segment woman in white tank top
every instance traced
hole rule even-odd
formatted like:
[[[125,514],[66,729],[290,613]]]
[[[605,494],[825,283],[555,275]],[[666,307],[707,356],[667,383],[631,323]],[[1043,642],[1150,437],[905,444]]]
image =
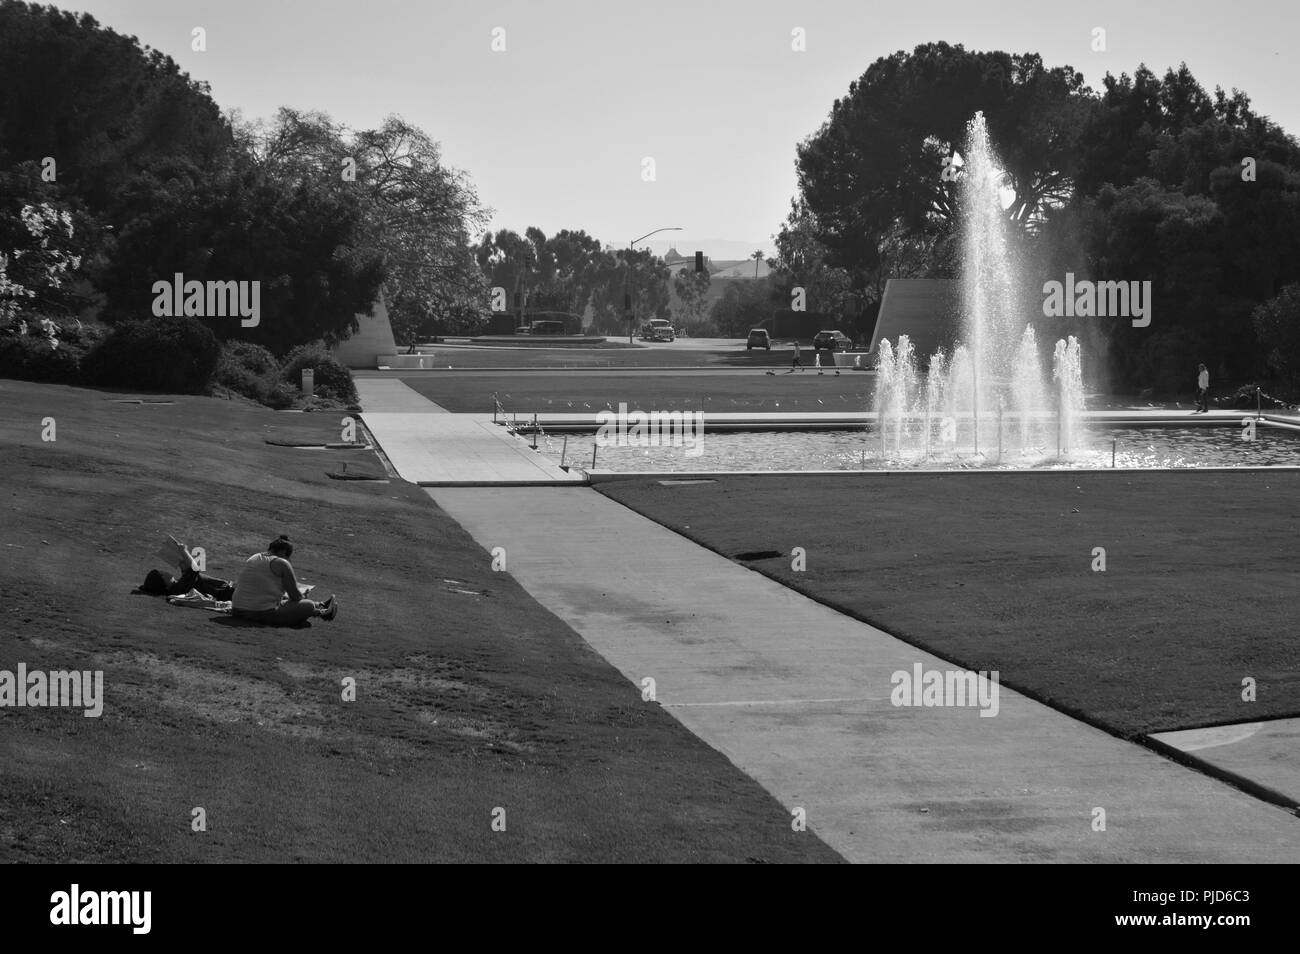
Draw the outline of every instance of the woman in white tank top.
[[[282,535],[270,543],[266,551],[251,556],[245,563],[236,583],[232,601],[232,616],[273,625],[297,625],[314,616],[332,621],[337,614],[338,604],[334,595],[321,603],[306,599],[300,590],[289,558],[294,550],[287,535]]]

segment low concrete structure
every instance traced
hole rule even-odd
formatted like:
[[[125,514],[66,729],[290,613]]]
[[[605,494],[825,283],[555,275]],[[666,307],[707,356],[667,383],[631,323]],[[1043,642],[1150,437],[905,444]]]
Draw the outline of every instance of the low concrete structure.
[[[941,347],[950,354],[960,329],[960,289],[957,281],[938,279],[890,279],[886,285],[870,348],[870,352],[877,353],[880,341],[886,339],[896,343],[899,336],[905,334],[911,339],[919,359],[926,360]]]
[[[341,363],[350,368],[375,368],[382,364],[388,364],[392,356],[396,355],[397,349],[386,305],[381,292],[369,314],[358,314],[359,327],[356,333],[335,346],[334,354]]]

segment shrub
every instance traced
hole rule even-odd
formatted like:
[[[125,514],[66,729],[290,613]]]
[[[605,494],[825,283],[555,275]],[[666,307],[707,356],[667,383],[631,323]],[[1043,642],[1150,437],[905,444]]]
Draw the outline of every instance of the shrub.
[[[1269,369],[1290,388],[1300,387],[1300,284],[1291,284],[1282,289],[1278,295],[1255,308],[1252,317],[1257,336],[1264,348]]]
[[[317,393],[344,403],[354,403],[359,399],[350,371],[337,360],[320,341],[297,346],[287,354],[283,363],[283,379],[295,388],[301,384],[301,370],[311,367],[314,371],[314,386]]]
[[[0,377],[47,383],[77,384],[81,377],[78,349],[68,347],[61,342],[58,349],[52,348],[46,337],[30,334],[23,336],[7,334],[0,335]]]
[[[272,408],[277,410],[291,407],[296,401],[298,397],[298,392],[286,382],[282,380],[276,380],[263,398],[263,403]]]
[[[187,317],[153,317],[119,325],[88,353],[82,363],[83,376],[88,383],[106,386],[128,387],[134,390],[170,393],[197,394],[206,391],[216,369],[221,352],[220,346],[211,331],[197,320]]]
[[[227,341],[222,346],[214,378],[215,383],[244,396],[264,404],[269,404],[268,398],[281,381],[281,369],[279,363],[271,352],[263,346],[243,341]]]

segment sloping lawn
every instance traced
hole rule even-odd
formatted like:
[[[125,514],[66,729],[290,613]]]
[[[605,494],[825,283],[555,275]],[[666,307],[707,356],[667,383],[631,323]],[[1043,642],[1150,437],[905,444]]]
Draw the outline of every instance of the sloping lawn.
[[[490,556],[416,488],[400,482],[331,481],[341,465],[382,473],[369,451],[297,449],[265,441],[339,441],[341,413],[287,414],[206,398],[174,397],[171,406],[114,403],[135,396],[0,380],[0,473],[5,491],[0,514],[0,582],[6,622],[0,642],[0,669],[103,669],[105,704],[100,719],[69,709],[0,708],[0,860],[77,862],[328,861],[838,861],[812,833],[793,833],[786,808],[652,703],[505,574],[490,572]],[[341,599],[339,619],[300,630],[236,626],[226,617],[129,593],[159,561],[153,555],[166,531],[207,552],[207,573],[233,579],[242,560],[282,531],[293,537],[298,576]],[[191,831],[195,808],[206,811],[207,831]],[[44,418],[54,418],[56,441],[41,441]],[[355,702],[341,699],[346,679],[355,679]],[[496,808],[504,809],[505,831],[492,830]]]

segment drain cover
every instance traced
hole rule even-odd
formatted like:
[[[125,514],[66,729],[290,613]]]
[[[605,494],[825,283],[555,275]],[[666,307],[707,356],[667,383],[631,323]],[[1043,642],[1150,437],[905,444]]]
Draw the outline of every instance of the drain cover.
[[[699,484],[706,484],[717,483],[716,479],[671,479],[667,480],[661,480],[657,482],[664,486],[673,486]]]

